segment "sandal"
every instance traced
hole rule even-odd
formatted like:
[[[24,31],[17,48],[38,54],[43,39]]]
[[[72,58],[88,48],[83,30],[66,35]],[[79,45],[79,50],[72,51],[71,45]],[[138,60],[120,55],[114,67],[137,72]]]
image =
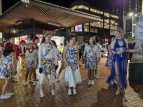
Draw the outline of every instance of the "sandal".
[[[116,96],[117,95],[121,94],[121,90],[119,88],[116,92]]]
[[[123,89],[121,89],[121,92],[124,96],[125,94],[125,90]]]

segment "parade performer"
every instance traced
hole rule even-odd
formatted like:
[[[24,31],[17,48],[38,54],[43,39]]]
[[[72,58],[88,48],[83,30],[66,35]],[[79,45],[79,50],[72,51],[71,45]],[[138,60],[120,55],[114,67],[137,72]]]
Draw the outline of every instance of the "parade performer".
[[[44,97],[43,88],[44,87],[42,87],[44,83],[47,76],[50,75],[50,81],[52,85],[52,92],[51,90],[52,95],[55,95],[55,77],[56,75],[55,66],[57,66],[57,53],[56,53],[57,51],[55,47],[55,45],[54,47],[51,43],[51,34],[49,33],[47,33],[43,36],[41,45],[39,47],[39,52],[38,50],[39,56],[39,72],[41,73],[40,88],[40,96],[43,97]]]
[[[37,49],[37,53],[39,48],[37,44],[39,43],[39,38],[35,36],[33,39],[33,44],[35,45],[35,49]],[[36,81],[38,81],[36,73],[36,68],[34,68],[34,72],[31,73],[33,74],[31,75],[36,76]]]
[[[112,69],[112,65],[113,55],[111,51],[111,43],[108,47],[108,54],[109,52],[108,59],[106,61],[105,65],[109,70],[110,68],[110,72]],[[115,77],[114,80],[111,81],[111,85],[114,85],[114,83],[117,84]],[[111,41],[111,42],[116,38],[113,37]]]
[[[107,81],[107,83],[111,84],[111,81],[113,81],[115,76],[116,79],[118,88],[117,92],[116,90],[116,95],[119,95],[120,93],[125,94],[124,89],[128,88],[127,87],[127,82],[126,78],[127,72],[127,62],[128,64],[127,52],[137,52],[141,50],[132,50],[128,49],[128,44],[127,40],[122,38],[123,37],[123,33],[122,28],[118,28],[115,32],[115,38],[111,43],[111,51],[113,55],[113,59],[112,68],[111,74]]]
[[[61,54],[61,65],[59,69],[59,72],[57,76],[57,83],[59,81],[59,77],[61,73],[64,68],[64,60],[62,55],[64,54]],[[69,45],[69,40],[67,38],[66,43],[66,45]]]
[[[90,42],[89,45],[86,45],[84,50],[83,57],[83,63],[85,63],[85,67],[88,68],[88,76],[89,82],[88,80],[88,85],[94,85],[94,74],[95,70],[99,67],[97,65],[99,62],[100,55],[98,47],[95,45],[95,42],[93,37],[91,37],[89,41]],[[85,56],[86,54],[86,58]]]
[[[18,60],[20,53],[20,51],[19,46],[14,43],[15,41],[13,37],[10,37],[9,41],[13,44],[13,49],[16,54],[16,65],[18,65],[18,64],[19,58]],[[13,82],[17,82],[14,78],[13,76],[12,81]],[[19,72],[16,74],[20,74],[20,71],[16,71]],[[19,67],[17,66],[16,66],[17,68]]]
[[[21,73],[24,73],[26,71],[25,64],[25,54],[26,46],[25,48],[26,42],[23,40],[21,40],[20,43],[20,48],[19,46],[20,50],[20,54],[19,65],[19,69]]]
[[[95,45],[97,46],[98,50],[98,54],[100,55],[100,49],[99,38],[97,36],[93,36],[93,38],[95,41]],[[95,78],[99,79],[97,78],[99,78],[97,74],[98,67],[98,63],[97,65],[97,69],[95,69]],[[99,62],[101,59],[101,57],[99,56],[100,60],[99,58]]]
[[[76,88],[76,84],[79,83],[81,83],[81,76],[79,66],[79,58],[78,47],[76,47],[76,44],[75,46],[77,39],[77,37],[75,36],[70,36],[69,41],[69,45],[65,47],[63,56],[65,63],[65,72],[66,70],[65,75],[65,81],[68,85],[69,89],[68,90],[68,95],[71,95],[72,94],[71,89],[72,86],[73,88],[73,93],[74,95],[77,94]]]
[[[34,48],[38,50],[39,48],[37,44],[39,43],[39,38],[38,37],[34,37],[33,40],[34,45],[37,46]]]
[[[38,54],[37,49],[34,48],[34,44],[32,43],[28,43],[27,46],[28,50],[26,50],[25,57],[25,66],[27,70],[25,76],[25,81],[23,85],[27,85],[27,81],[28,75],[29,73],[29,82],[33,82],[33,85],[36,85],[36,75],[33,75],[34,79],[34,81],[31,80],[31,78],[32,72],[36,72],[34,71],[36,67],[37,69],[37,64]]]
[[[6,44],[5,42],[4,49],[2,58],[2,62],[0,72],[0,78],[5,79],[5,83],[2,89],[2,92],[1,99],[7,99],[11,97],[13,94],[14,96],[14,93],[10,93],[9,90],[10,85],[12,81],[12,78],[15,74],[16,76],[16,54],[13,50],[13,46],[12,43],[8,42]]]
[[[113,56],[111,50],[111,44],[108,46],[108,52],[109,54],[105,64],[106,67],[109,67],[107,68],[111,70],[112,68],[112,60]],[[112,38],[111,43],[112,41],[113,39],[114,41],[114,38]]]

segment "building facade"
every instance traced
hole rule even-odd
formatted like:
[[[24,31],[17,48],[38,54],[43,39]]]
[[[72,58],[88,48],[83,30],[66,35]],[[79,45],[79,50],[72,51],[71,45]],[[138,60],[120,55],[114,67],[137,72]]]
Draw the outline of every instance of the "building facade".
[[[103,39],[107,38],[110,39],[114,36],[114,32],[117,28],[119,25],[119,15],[112,12],[110,12],[110,10],[105,9],[101,9],[91,6],[88,2],[82,1],[76,1],[72,3],[70,8],[73,10],[75,10],[82,11],[82,12],[91,14],[101,17],[101,20],[99,21],[92,22],[83,24],[81,25],[82,29],[82,31],[78,32],[76,30],[76,25],[71,27],[70,30],[70,32],[77,32],[77,36],[78,35],[84,36],[85,40],[89,35],[91,36],[96,35],[100,37],[100,39],[101,37],[104,43],[105,40]],[[102,42],[101,40],[100,42]]]
[[[142,15],[143,10],[142,6],[143,6],[142,2],[143,4],[143,0],[126,0],[124,1],[123,10],[123,25],[125,36],[125,37],[129,39],[133,37],[134,37],[134,32],[136,27],[136,23],[139,17]]]

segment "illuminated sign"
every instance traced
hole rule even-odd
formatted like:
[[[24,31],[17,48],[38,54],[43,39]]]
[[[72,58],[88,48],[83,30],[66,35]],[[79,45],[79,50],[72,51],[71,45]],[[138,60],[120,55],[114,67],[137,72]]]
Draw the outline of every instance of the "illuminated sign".
[[[53,31],[43,30],[43,34],[50,33],[54,35],[56,34],[56,31]]]
[[[105,39],[105,42],[108,42],[108,39]]]

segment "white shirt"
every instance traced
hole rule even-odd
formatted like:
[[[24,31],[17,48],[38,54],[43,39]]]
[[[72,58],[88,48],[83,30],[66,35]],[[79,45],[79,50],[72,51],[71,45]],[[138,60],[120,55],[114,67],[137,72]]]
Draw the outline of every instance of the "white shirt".
[[[31,60],[31,61],[38,58],[38,52],[36,48],[35,51],[34,49],[32,53],[29,53],[28,49],[27,51],[26,49],[25,57],[25,61]]]
[[[93,52],[89,52],[90,49],[92,48],[88,45],[86,45],[84,50],[83,56],[85,56],[88,53],[89,55],[94,56],[94,53],[96,53],[96,57],[100,57],[99,48],[97,47],[97,45],[94,45],[93,49],[94,53]],[[89,53],[88,52],[89,52]]]
[[[44,56],[46,49],[47,51],[47,46],[48,48],[49,44],[45,44],[45,46],[43,42],[39,47],[38,54],[39,52],[39,61],[38,59],[39,63],[39,68],[41,68],[42,63],[41,59],[42,61],[43,54]],[[45,58],[49,58],[50,59],[54,58],[55,60],[54,59],[54,64],[57,65],[57,50],[54,45],[53,48],[49,51],[48,55],[45,56]]]

